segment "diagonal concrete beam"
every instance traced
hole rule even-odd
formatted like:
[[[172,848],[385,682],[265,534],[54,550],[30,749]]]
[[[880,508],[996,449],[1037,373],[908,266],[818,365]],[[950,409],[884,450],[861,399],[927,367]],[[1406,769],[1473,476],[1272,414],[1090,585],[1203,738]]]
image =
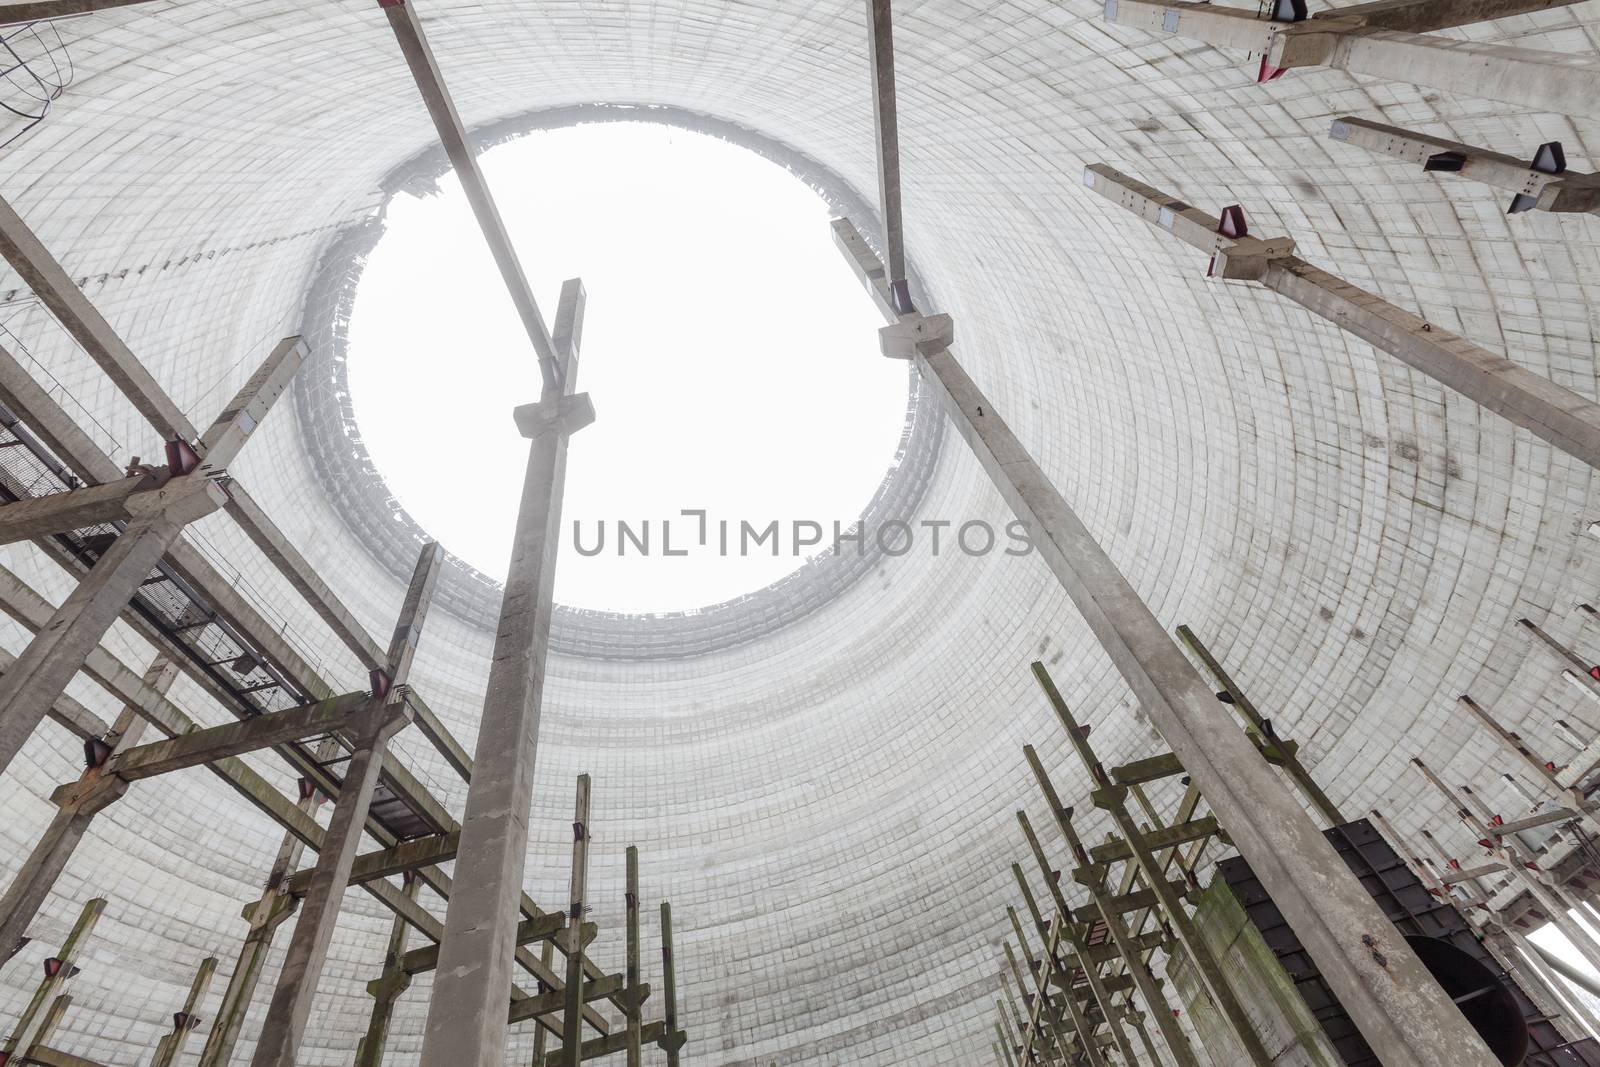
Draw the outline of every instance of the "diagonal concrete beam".
[[[503,278],[538,359],[545,390],[553,394],[561,390],[563,376],[555,346],[482,170],[412,3],[407,0],[377,0],[385,12],[435,127]]]
[[[106,771],[131,782],[205,764],[226,756],[243,754],[284,743],[325,735],[358,731],[374,716],[367,706],[371,698],[367,692],[357,692],[235,723],[230,723],[137,747],[115,756],[107,763]]]
[[[198,435],[194,425],[106,321],[58,261],[50,253],[7,201],[0,197],[0,253],[68,333],[123,392],[164,441],[179,439],[192,444]]]
[[[1419,165],[1431,173],[1458,177],[1514,193],[1511,211],[1534,210],[1561,213],[1600,213],[1600,175],[1566,171],[1564,156],[1557,157],[1552,149],[1549,159],[1524,160],[1495,151],[1347,115],[1334,119],[1330,128],[1330,139]]]
[[[1191,245],[1212,252],[1215,276],[1255,280],[1588,465],[1600,469],[1600,405],[1291,255],[1293,242],[1286,238],[1263,240],[1242,234],[1243,215],[1225,212],[1225,222],[1101,163],[1086,167],[1084,183],[1095,192]]]
[[[891,0],[866,0],[869,35],[869,55],[874,106],[875,133],[886,266],[891,297],[899,311],[906,312],[912,310],[908,287],[901,204],[900,162]]]
[[[152,0],[36,0],[36,2],[18,2],[0,3],[0,25],[10,25],[89,14],[148,2]]]
[[[309,348],[299,336],[281,339],[274,348],[201,436],[195,447],[202,459],[195,473],[203,477],[220,474],[237,455],[289,385],[309,354]]]

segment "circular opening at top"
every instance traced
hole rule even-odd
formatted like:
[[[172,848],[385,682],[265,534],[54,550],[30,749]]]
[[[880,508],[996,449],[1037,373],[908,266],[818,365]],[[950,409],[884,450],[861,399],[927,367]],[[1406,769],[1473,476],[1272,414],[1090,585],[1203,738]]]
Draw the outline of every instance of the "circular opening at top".
[[[812,189],[766,158],[717,138],[653,123],[613,122],[538,131],[486,152],[481,162],[546,320],[553,327],[562,280],[581,276],[587,292],[577,387],[592,396],[598,419],[571,439],[555,597],[568,606],[632,613],[681,611],[726,601],[782,579],[857,521],[893,463],[907,419],[908,369],[878,354],[876,335],[882,319],[832,243],[826,206]],[[389,203],[386,232],[363,269],[349,326],[348,370],[351,398],[363,443],[399,503],[445,548],[495,579],[505,575],[528,451],[512,420],[512,408],[539,399],[538,363],[458,182],[446,174],[435,196],[398,195]]]

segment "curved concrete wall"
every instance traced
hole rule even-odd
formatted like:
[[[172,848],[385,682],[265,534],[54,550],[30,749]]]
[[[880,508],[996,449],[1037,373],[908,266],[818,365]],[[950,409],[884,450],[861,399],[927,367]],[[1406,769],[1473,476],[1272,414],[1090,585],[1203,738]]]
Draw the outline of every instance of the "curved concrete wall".
[[[1236,56],[1104,25],[1089,0],[901,3],[897,26],[909,239],[958,326],[958,353],[1165,623],[1193,625],[1308,756],[1330,794],[1356,811],[1381,801],[1404,831],[1427,821],[1465,847],[1404,767],[1415,750],[1456,777],[1481,771],[1491,751],[1451,710],[1466,690],[1555,753],[1552,717],[1586,711],[1513,623],[1526,614],[1595,655],[1600,639],[1571,612],[1600,579],[1585,523],[1598,515],[1591,471],[1266,292],[1204,280],[1204,261],[1079,187],[1082,165],[1103,160],[1207,207],[1243,202],[1257,231],[1289,230],[1307,258],[1592,397],[1600,313],[1600,222],[1533,214],[1506,218],[1498,197],[1327,141],[1329,118],[1352,112],[1518,153],[1560,137],[1574,168],[1593,169],[1597,125],[1321,71],[1255,86]],[[889,561],[830,605],[761,641],[697,659],[647,662],[552,660],[527,885],[546,902],[564,894],[573,775],[595,775],[595,883],[605,962],[620,949],[622,847],[641,846],[646,901],[673,899],[691,1062],[710,1064],[985,1064],[1018,804],[1039,812],[1019,746],[1038,743],[1070,801],[1086,791],[1026,670],[1043,657],[1111,760],[1149,754],[1156,743],[1123,686],[1036,559],[915,555]],[[433,135],[377,6],[320,0],[150,4],[62,24],[78,78],[51,118],[0,154],[0,186],[192,416],[206,419],[298,314],[325,241],[378,202],[377,180]],[[605,100],[669,103],[754,128],[872,190],[871,125],[859,3],[433,0],[422,11],[463,113],[475,124],[540,107]],[[146,1058],[203,954],[231,956],[278,835],[212,778],[197,772],[142,785],[102,818],[36,925],[36,943],[0,974],[0,1018],[21,1010],[43,957],[90,895],[110,898],[59,1044],[110,1064]],[[386,633],[402,589],[359,545],[315,485],[288,407],[270,418],[236,470],[373,632]],[[349,896],[304,1062],[349,1063],[389,922],[363,894]],[[128,457],[158,445],[86,358],[71,352],[8,276],[0,279],[3,321]],[[443,615],[431,621],[414,680],[470,748],[489,635]],[[49,790],[77,769],[76,743],[47,727],[3,783],[0,867],[8,876],[47,818]],[[355,686],[362,675],[223,518],[202,529],[333,676]],[[1457,32],[1460,36],[1589,53],[1600,27],[1591,3]],[[1005,518],[976,463],[951,440],[923,505],[926,516]],[[391,1062],[415,1061],[427,983],[402,1001]],[[57,598],[67,583],[26,546],[0,559]],[[459,812],[462,787],[409,737],[399,746]],[[223,716],[180,683],[183,706],[207,722]],[[111,643],[135,667],[149,653],[120,631]],[[72,691],[110,718],[106,700],[80,681]]]

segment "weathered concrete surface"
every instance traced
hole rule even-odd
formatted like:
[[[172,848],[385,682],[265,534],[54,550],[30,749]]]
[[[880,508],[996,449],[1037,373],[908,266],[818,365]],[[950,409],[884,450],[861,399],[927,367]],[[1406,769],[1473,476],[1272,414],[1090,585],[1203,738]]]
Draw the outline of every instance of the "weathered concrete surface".
[[[476,748],[444,937],[422,1049],[423,1067],[446,1067],[465,1058],[478,1067],[497,1067],[503,1060],[512,961],[528,835],[527,818],[532,792],[569,435],[573,428],[558,401],[570,398],[577,376],[583,297],[582,284],[571,280],[564,286],[556,321],[556,343],[562,359],[562,393],[548,393],[536,412],[523,408],[518,413],[531,442],[512,555]]]

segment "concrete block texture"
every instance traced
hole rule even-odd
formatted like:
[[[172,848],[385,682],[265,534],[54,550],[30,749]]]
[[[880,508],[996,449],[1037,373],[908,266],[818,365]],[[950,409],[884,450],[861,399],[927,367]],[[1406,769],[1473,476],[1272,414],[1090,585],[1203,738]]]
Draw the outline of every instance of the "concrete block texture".
[[[1465,691],[1554,759],[1570,755],[1552,720],[1582,721],[1589,708],[1515,622],[1526,615],[1584,656],[1600,658],[1600,627],[1574,609],[1600,586],[1593,471],[1261,287],[1204,278],[1205,260],[1080,186],[1084,165],[1104,160],[1211,211],[1243,203],[1255,231],[1293,233],[1305,259],[1591,399],[1596,396],[1600,218],[1505,213],[1497,194],[1328,141],[1329,117],[1348,113],[1512,153],[1559,138],[1574,169],[1595,171],[1596,123],[1330,71],[1294,71],[1263,87],[1241,76],[1237,56],[1103,23],[1088,0],[928,0],[895,8],[907,249],[956,331],[962,363],[1165,625],[1190,624],[1344,808],[1382,807],[1403,834],[1427,824],[1464,854],[1472,844],[1404,765],[1419,752],[1452,781],[1492,778],[1497,750],[1454,707]],[[567,894],[572,781],[594,777],[590,887],[600,964],[622,970],[624,847],[639,845],[644,980],[659,983],[655,901],[671,899],[686,1059],[708,1067],[987,1064],[1018,805],[1047,827],[1020,746],[1036,744],[1069,805],[1089,792],[1027,666],[1043,659],[1109,764],[1158,752],[1148,723],[1039,558],[916,553],[892,559],[787,626],[692,657],[635,659],[552,655],[546,683],[524,884],[548,908]],[[205,423],[300,320],[323,253],[384,200],[384,179],[436,141],[378,5],[337,0],[157,0],[60,23],[77,78],[49,117],[0,152],[0,190],[193,421]],[[748,128],[820,162],[871,202],[876,185],[864,5],[747,0],[416,0],[468,126],[594,101],[664,104]],[[205,956],[224,961],[199,1015],[212,1018],[280,834],[212,777],[194,770],[141,783],[99,818],[34,925],[35,941],[0,973],[0,1017],[15,1016],[85,899],[108,899],[55,1044],[116,1067],[147,1061]],[[309,412],[286,400],[229,467],[372,634],[390,632],[409,570],[382,563],[318,477],[301,434]],[[1,271],[0,321],[118,463],[161,454],[149,426],[8,271]],[[299,1062],[348,1065],[365,1027],[390,921],[364,894],[347,894]],[[367,675],[225,515],[210,515],[190,532],[240,569],[250,597],[341,693],[363,688]],[[441,609],[430,620],[410,681],[471,752],[494,634]],[[51,818],[50,792],[81,770],[80,740],[47,722],[0,778],[0,876],[9,879]],[[919,517],[1003,524],[1010,516],[959,438],[947,436]],[[1445,32],[1463,40],[1592,53],[1600,6],[1588,3]],[[459,817],[466,787],[414,729],[391,746]],[[416,1062],[431,979],[421,974],[396,1006],[386,1062]],[[0,561],[60,605],[72,583],[29,544],[0,548]],[[279,939],[237,1054],[251,1054],[283,953]],[[206,727],[228,718],[183,678],[171,698]],[[119,624],[106,644],[138,674],[151,652]],[[67,692],[108,722],[120,710],[80,677]],[[244,759],[285,791],[294,782],[266,753]],[[534,1036],[517,1028],[507,1056],[526,1063]],[[15,654],[27,635],[3,620],[0,643]]]

